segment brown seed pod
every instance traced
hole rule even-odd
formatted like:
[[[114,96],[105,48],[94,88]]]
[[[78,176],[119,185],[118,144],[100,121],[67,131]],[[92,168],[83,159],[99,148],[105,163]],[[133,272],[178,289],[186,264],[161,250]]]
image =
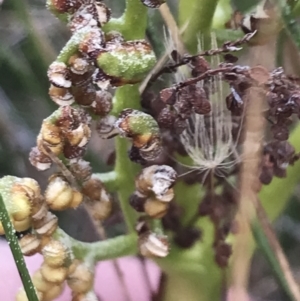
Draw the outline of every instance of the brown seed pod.
[[[91,178],[83,184],[83,186],[82,193],[92,200],[93,201],[100,201],[101,197],[101,192],[103,188],[103,184],[102,183],[98,178],[94,177]]]
[[[130,201],[129,201],[131,206],[138,212],[144,212],[144,206],[147,199],[147,196],[144,195],[138,191],[135,191],[130,197]]]
[[[54,124],[47,122],[49,121],[44,120],[41,128],[40,133],[41,139],[49,145],[52,146],[58,145],[58,144],[62,143],[61,132],[59,127],[58,127]]]
[[[32,279],[32,281],[34,285],[37,290],[38,291],[43,293],[46,292],[51,289],[55,285],[51,282],[46,281],[44,277],[42,275],[40,270],[38,270],[33,274]]]
[[[88,292],[92,288],[93,284],[93,279],[94,275],[92,271],[83,263],[78,263],[74,272],[70,274],[69,274],[67,279],[68,285],[74,293],[79,294]]]
[[[33,226],[37,233],[42,236],[49,236],[53,234],[57,227],[58,220],[56,216],[50,212],[48,211],[46,216],[42,220],[34,222],[33,221]]]
[[[69,253],[67,247],[61,242],[57,240],[51,239],[48,243],[42,250],[42,256],[43,254],[45,264],[49,265],[49,266],[54,268],[58,267],[65,266],[67,265],[70,259],[69,258]]]
[[[159,201],[155,199],[150,198],[148,199],[147,199],[144,205],[144,210],[148,216],[149,215],[152,218],[156,218],[160,219],[161,218],[167,213],[169,207],[169,203]]]
[[[13,221],[13,225],[16,231],[21,232],[28,230],[31,226],[31,218],[29,217],[23,220],[19,221]]]
[[[49,157],[39,150],[38,147],[33,147],[29,155],[29,160],[32,165],[37,169],[41,171],[42,171],[49,169],[51,167],[52,161]]]
[[[82,193],[77,190],[73,190],[73,196],[70,204],[70,208],[76,208],[82,203],[83,199],[83,197]]]
[[[45,198],[46,202],[51,209],[54,210],[65,210],[65,209],[69,208],[72,201],[73,195],[73,190],[71,186],[69,184],[64,178],[57,175],[55,175],[51,177],[50,176],[49,183],[45,192]]]
[[[79,47],[79,51],[92,57],[94,56],[104,47],[105,43],[105,37],[103,31],[98,28],[93,28],[88,31],[80,42]]]
[[[54,102],[60,106],[70,105],[74,103],[75,100],[73,96],[67,88],[60,88],[53,85],[51,85],[49,91],[49,95]]]
[[[91,177],[92,173],[92,169],[89,162],[82,159],[80,159],[76,162],[71,164],[70,166],[70,170],[73,175],[74,175],[76,179],[82,182],[84,182],[88,181]]]
[[[75,55],[76,56],[72,56],[69,60],[69,67],[71,72],[77,75],[82,75],[89,71],[89,67],[90,65],[88,61],[82,57],[79,57]]]
[[[50,0],[48,1],[47,2],[47,6],[50,10],[54,10],[55,12],[63,14],[64,13],[74,13],[82,4],[82,0]]]
[[[169,253],[169,244],[166,236],[156,234],[156,233],[149,232],[144,234],[140,235],[139,240],[139,249],[142,256],[149,257],[166,257]]]
[[[45,263],[43,263],[40,269],[41,273],[41,274],[46,281],[57,284],[62,284],[63,282],[67,277],[67,273],[68,269],[65,267],[52,267]]]
[[[150,192],[153,192],[156,198],[162,201],[169,202],[173,192],[169,191],[172,186],[176,180],[177,176],[176,171],[172,167],[165,165],[153,165],[143,169],[139,176],[136,179],[135,184],[138,191],[145,195],[149,195]]]
[[[61,88],[70,88],[72,84],[70,80],[69,79],[69,71],[66,65],[67,64],[65,64],[61,62],[53,62],[50,66],[47,73],[50,83],[55,86]]]
[[[92,211],[92,215],[95,220],[99,220],[102,221],[108,218],[110,215],[112,211],[112,201],[110,196],[106,191],[104,188],[102,188],[101,193],[101,200],[99,201],[94,202],[88,205],[91,207]]]
[[[28,256],[30,256],[36,254],[39,250],[41,241],[40,240],[35,234],[30,234],[30,233],[25,235],[19,239],[19,244],[23,255]]]
[[[111,11],[105,4],[105,3],[100,0],[96,0],[95,3],[96,12],[98,23],[101,27],[109,21],[111,17]]]
[[[93,111],[96,115],[103,116],[107,115],[111,110],[112,108],[112,94],[106,91],[97,91],[96,95],[96,99],[94,101],[91,105]]]
[[[34,210],[36,211],[32,214],[32,219],[33,223],[41,221],[42,219],[46,217],[48,210],[48,208],[46,204],[44,203],[42,203],[41,206],[39,206],[38,210]]]

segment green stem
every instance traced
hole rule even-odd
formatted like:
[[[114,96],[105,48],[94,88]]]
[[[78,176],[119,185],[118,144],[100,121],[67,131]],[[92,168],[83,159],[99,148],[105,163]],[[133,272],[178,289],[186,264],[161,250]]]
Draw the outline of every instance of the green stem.
[[[183,35],[183,41],[188,50],[193,53],[197,50],[197,40],[200,34],[204,33],[209,30],[218,2],[218,0],[180,0],[178,9],[179,15],[179,28],[187,27]]]
[[[126,40],[143,39],[145,36],[145,32],[147,24],[147,10],[140,0],[126,0],[126,8],[124,14],[120,18],[116,19],[111,19],[102,29],[107,32],[113,30],[117,30],[123,35]]]
[[[59,227],[53,235],[54,238],[59,240],[67,246],[72,252],[76,259],[82,260],[91,259],[96,262],[106,260],[118,258],[125,256],[134,255],[138,253],[137,246],[137,235],[133,234],[120,236],[102,241],[91,243],[87,243],[78,241],[71,237],[62,230]]]
[[[16,265],[24,287],[27,297],[31,301],[38,301],[38,298],[25,263],[18,241],[17,237],[15,235],[15,231],[10,220],[10,218],[7,211],[1,193],[0,196],[0,220],[3,226],[9,246],[13,255],[14,259]]]

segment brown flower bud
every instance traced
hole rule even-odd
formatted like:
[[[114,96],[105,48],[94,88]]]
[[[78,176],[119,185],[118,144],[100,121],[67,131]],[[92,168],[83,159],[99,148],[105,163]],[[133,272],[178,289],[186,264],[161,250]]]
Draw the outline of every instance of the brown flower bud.
[[[69,259],[69,255],[67,247],[61,242],[57,240],[51,239],[47,245],[42,249],[42,256],[43,254],[45,264],[49,265],[49,266],[54,268],[64,266],[69,262],[67,262]]]
[[[103,188],[103,184],[102,183],[98,178],[94,177],[93,177],[86,182],[83,185],[82,193],[92,200],[93,201],[100,201],[101,197],[101,192]]]
[[[149,257],[166,257],[169,253],[169,246],[168,241],[166,236],[160,235],[159,235],[155,233],[147,232],[149,233],[142,234],[139,238],[139,249],[142,256]]]
[[[83,263],[79,263],[76,267],[75,271],[73,273],[69,274],[67,279],[68,285],[74,293],[80,294],[81,293],[85,293],[92,289],[93,283],[93,272]]]
[[[76,56],[72,56],[69,61],[70,69],[71,72],[78,75],[82,75],[86,73],[88,71],[89,67],[89,62],[85,59],[81,57]]]
[[[81,204],[83,200],[83,196],[82,193],[76,190],[73,190],[73,194],[71,202],[69,206],[71,207],[69,208],[76,208]]]
[[[67,66],[62,62],[53,62],[50,66],[47,73],[50,83],[54,85],[55,86],[62,88],[70,88],[72,84],[70,80],[69,79],[69,72]]]
[[[138,212],[144,212],[144,206],[147,199],[147,196],[144,195],[138,191],[135,191],[130,197],[130,201],[129,201],[131,206]]]
[[[49,169],[51,167],[52,161],[50,158],[39,150],[38,147],[33,147],[29,155],[29,160],[32,165],[36,168],[41,171]]]
[[[84,182],[88,181],[91,177],[92,173],[92,169],[89,162],[82,159],[79,159],[76,163],[72,163],[70,166],[70,170],[77,180]]]
[[[91,105],[93,111],[96,115],[103,116],[107,115],[111,110],[112,108],[112,94],[106,91],[97,91],[95,100]]]
[[[40,269],[41,273],[41,274],[45,280],[52,283],[61,284],[67,277],[67,273],[68,269],[65,267],[52,267],[45,263],[43,263]]]
[[[33,224],[34,228],[39,235],[44,236],[49,236],[53,234],[57,227],[58,220],[57,217],[50,212],[48,212],[46,216],[41,221],[35,222]]]
[[[175,88],[171,88],[166,88],[160,91],[160,97],[162,101],[166,104],[170,105],[174,105],[176,101],[176,92]]]
[[[38,270],[33,274],[32,279],[32,281],[34,285],[37,290],[38,291],[43,293],[46,292],[51,289],[55,285],[51,282],[46,281],[44,277],[42,275],[40,270]]]
[[[39,251],[40,245],[40,239],[36,236],[38,235],[30,234],[30,233],[25,235],[19,239],[19,243],[22,253],[26,256],[30,256],[35,254]]]
[[[152,199],[147,199],[147,200],[144,205],[144,209],[147,214],[152,218],[162,218],[167,212],[169,207],[169,203],[159,201],[151,198]]]
[[[29,217],[27,218],[26,218],[20,221],[13,221],[13,224],[16,231],[21,232],[28,230],[31,226],[31,218]]]
[[[97,53],[101,50],[105,43],[105,39],[103,31],[98,28],[91,28],[81,41],[79,45],[79,50],[83,53],[90,55],[94,54],[92,53]]]
[[[49,207],[53,210],[63,210],[67,209],[72,201],[73,195],[73,191],[71,187],[68,182],[65,181],[62,177],[58,176],[53,176],[49,179],[49,183],[45,192],[45,199]]]
[[[54,102],[60,106],[70,105],[74,103],[75,100],[73,96],[69,91],[67,88],[60,88],[53,85],[51,85],[49,91],[49,95]]]

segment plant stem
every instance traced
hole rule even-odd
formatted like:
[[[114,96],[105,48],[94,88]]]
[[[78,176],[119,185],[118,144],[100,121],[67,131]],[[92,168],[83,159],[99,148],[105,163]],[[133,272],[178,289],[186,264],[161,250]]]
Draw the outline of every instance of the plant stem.
[[[15,231],[10,220],[10,218],[7,211],[1,193],[0,196],[0,220],[3,226],[9,246],[13,255],[14,259],[16,265],[24,287],[27,297],[31,301],[38,301],[38,298],[25,263],[18,241],[17,237],[15,235]]]
[[[58,228],[52,237],[59,240],[67,246],[73,253],[76,259],[83,260],[89,258],[96,262],[99,261],[113,259],[125,256],[131,255],[135,255],[137,252],[137,235],[133,234],[120,236],[102,241],[91,243],[87,243],[78,241],[66,234],[62,229]]]
[[[199,34],[205,33],[210,28],[214,14],[216,8],[219,0],[180,0],[178,9],[179,15],[179,27],[181,28],[187,26],[184,32],[183,37],[183,41],[188,50],[192,53],[196,52],[197,46],[197,39],[199,38]]]
[[[119,187],[118,183],[117,174],[115,170],[113,170],[113,171],[101,173],[94,173],[93,176],[99,179],[104,185],[108,192],[113,192],[117,191],[118,187]]]

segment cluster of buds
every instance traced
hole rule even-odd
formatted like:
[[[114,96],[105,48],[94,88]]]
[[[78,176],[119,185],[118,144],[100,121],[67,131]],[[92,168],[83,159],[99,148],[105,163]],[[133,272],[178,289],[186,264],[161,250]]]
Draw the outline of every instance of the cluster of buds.
[[[50,96],[54,102],[61,106],[65,106],[73,104],[75,102],[80,105],[90,109],[93,114],[100,116],[106,116],[112,108],[112,94],[106,91],[97,90],[93,82],[92,76],[94,68],[89,60],[81,55],[74,55],[69,58],[68,66],[62,62],[55,62],[51,64],[48,71],[48,75],[51,85],[49,91]]]
[[[11,176],[5,176],[0,181],[1,193],[15,230],[21,232],[28,230],[29,228],[33,228],[35,234],[30,234],[26,235],[21,239],[20,243],[23,253],[27,255],[32,255],[39,251],[47,242],[57,227],[57,219],[53,214],[49,212],[40,191],[40,187],[36,181],[30,178],[19,178]],[[0,222],[0,234],[4,234],[4,230],[2,225]]]
[[[169,206],[170,201],[174,198],[174,192],[172,188],[177,178],[177,174],[174,169],[169,166],[165,165],[153,165],[143,169],[141,173],[137,177],[135,182],[136,190],[130,199],[130,204],[136,211],[140,212],[144,212],[152,218],[161,218],[167,213]]]
[[[169,244],[167,236],[164,235],[160,233],[158,233],[151,231],[146,221],[142,216],[138,221],[136,226],[136,230],[138,234],[138,243],[139,251],[142,256],[150,258],[165,257],[169,254]]]
[[[2,196],[9,215],[14,226],[15,230],[20,232],[28,230],[32,225],[32,220],[35,215],[43,208],[43,198],[41,194],[40,188],[37,182],[30,178],[19,178],[11,176],[6,176],[0,179],[0,187]],[[0,221],[0,235],[4,235],[4,230],[2,225]]]
[[[37,138],[37,147],[33,148],[30,154],[30,163],[39,170],[45,170],[50,168],[52,161],[48,154],[50,152],[57,156],[63,154],[65,158],[70,160],[72,162],[77,162],[85,154],[86,146],[91,136],[90,123],[90,118],[83,109],[77,107],[63,106],[53,113],[53,114],[43,121],[42,127]]]
[[[40,269],[36,271],[32,277],[32,281],[36,290],[38,297],[40,301],[50,301],[58,297],[62,293],[64,286],[65,281],[70,274],[73,273],[74,269],[72,266],[70,253],[67,247],[61,242],[57,240],[51,239],[48,242],[41,250],[42,256],[43,254],[44,261]],[[27,301],[26,295],[24,294],[24,290],[22,287],[17,296],[17,301]]]

